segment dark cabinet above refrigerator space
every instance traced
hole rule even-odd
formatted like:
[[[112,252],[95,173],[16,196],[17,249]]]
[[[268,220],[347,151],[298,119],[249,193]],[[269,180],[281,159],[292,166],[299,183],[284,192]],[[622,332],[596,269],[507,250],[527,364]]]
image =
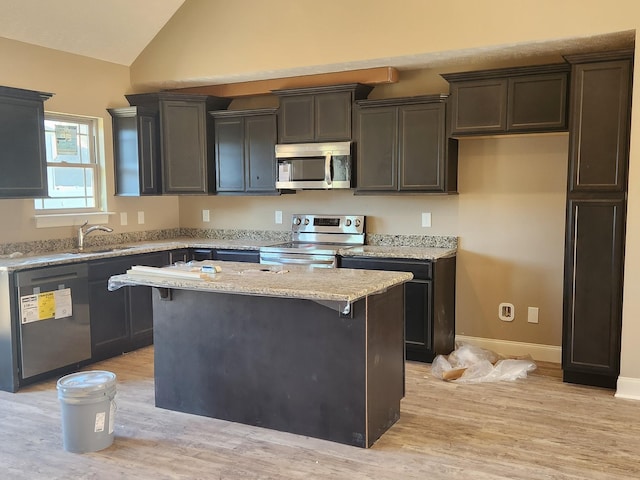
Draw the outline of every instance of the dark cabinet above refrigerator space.
[[[450,73],[441,75],[450,83],[451,105],[451,134],[455,136],[567,131],[567,100],[569,64],[557,64],[456,73]]]

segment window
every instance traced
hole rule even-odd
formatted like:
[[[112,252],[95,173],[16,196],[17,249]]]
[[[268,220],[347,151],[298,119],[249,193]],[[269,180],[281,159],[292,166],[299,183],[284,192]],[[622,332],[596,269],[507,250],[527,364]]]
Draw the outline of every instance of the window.
[[[86,213],[100,211],[100,171],[96,144],[97,132],[97,119],[49,113],[45,113],[45,139],[49,198],[35,199],[35,210],[44,213]]]

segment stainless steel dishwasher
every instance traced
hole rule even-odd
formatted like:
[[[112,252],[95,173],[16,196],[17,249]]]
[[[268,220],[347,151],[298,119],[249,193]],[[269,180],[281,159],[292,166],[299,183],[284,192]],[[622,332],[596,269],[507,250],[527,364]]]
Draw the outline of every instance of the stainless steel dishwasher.
[[[16,272],[17,300],[20,329],[19,341],[20,377],[24,379],[78,363],[91,357],[91,342],[88,297],[88,268],[86,263],[56,266]]]

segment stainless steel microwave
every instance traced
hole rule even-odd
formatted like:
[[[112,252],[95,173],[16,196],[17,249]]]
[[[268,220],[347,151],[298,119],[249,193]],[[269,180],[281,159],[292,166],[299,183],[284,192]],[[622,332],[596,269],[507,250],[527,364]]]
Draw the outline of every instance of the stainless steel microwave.
[[[351,142],[335,142],[328,143],[278,144],[275,148],[275,153],[277,165],[276,189],[346,189],[351,188],[351,166],[352,162],[351,147]]]

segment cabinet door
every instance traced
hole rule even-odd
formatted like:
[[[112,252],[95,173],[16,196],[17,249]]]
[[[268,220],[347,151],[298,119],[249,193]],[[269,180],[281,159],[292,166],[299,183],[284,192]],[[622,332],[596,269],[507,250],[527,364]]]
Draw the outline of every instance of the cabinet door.
[[[157,114],[152,112],[143,112],[141,107],[124,107],[126,108],[108,109],[112,119],[115,177],[115,194],[119,196],[134,196],[160,194],[161,190],[160,151]]]
[[[452,134],[476,134],[505,133],[507,122],[507,98],[508,82],[506,78],[498,78],[494,79],[455,82],[451,84],[452,110]]]
[[[139,175],[140,189],[141,194],[150,195],[161,193],[160,148],[158,134],[158,121],[156,115],[148,114],[139,114],[137,120],[137,125],[139,164],[140,171]]]
[[[357,115],[357,160],[356,183],[358,191],[396,191],[398,187],[398,134],[397,130],[398,118],[398,107],[374,107],[359,109]]]
[[[455,305],[446,304],[434,306],[433,291],[432,276],[432,262],[428,261],[353,257],[342,257],[339,264],[343,268],[350,268],[376,270],[403,271],[408,271],[414,274],[414,279],[409,282],[405,283],[405,336],[406,358],[410,360],[428,362],[432,361],[436,353],[449,354],[451,350],[435,352],[434,345],[434,332],[433,315],[434,309],[440,310],[440,314],[443,318],[450,317],[451,322],[443,322],[443,326],[447,331],[439,332],[440,335],[453,336],[454,324],[454,311]],[[452,286],[447,283],[446,288],[455,288],[455,280]],[[452,312],[446,309],[452,307]]]
[[[351,92],[335,92],[331,93],[325,93],[316,95],[314,100],[315,126],[314,141],[350,141],[352,130],[352,100]]]
[[[584,199],[568,201],[568,227],[565,260],[565,286],[563,346],[563,367],[566,379],[573,382],[572,373],[601,375],[604,382],[607,378],[609,384],[600,383],[601,386],[614,387],[619,371],[622,294],[621,289],[625,215],[624,200],[620,199]]]
[[[399,108],[399,144],[400,190],[437,191],[444,191],[445,123],[445,103],[435,103],[431,104],[406,106]]]
[[[566,102],[567,82],[567,73],[539,75],[522,76],[510,78],[508,88],[508,101],[507,128],[508,132],[527,131],[540,131],[565,130],[567,126]]]
[[[314,141],[314,95],[295,95],[288,97],[282,97],[280,100],[280,109],[278,117],[278,134],[280,143],[289,143],[310,142]]]
[[[246,179],[246,191],[251,192],[261,191],[268,192],[275,192],[276,171],[275,148],[277,135],[276,120],[275,115],[262,115],[258,116],[245,118],[245,157]]]
[[[161,117],[163,189],[163,193],[172,194],[206,194],[209,190],[208,180],[206,111],[205,102],[172,100],[160,100]]]
[[[434,359],[433,344],[433,325],[431,307],[433,305],[432,294],[432,282],[427,280],[413,280],[405,284],[405,330],[406,356],[408,360],[430,361]]]
[[[127,287],[127,314],[129,326],[130,337],[127,345],[125,351],[130,351],[153,343],[153,317],[152,296],[154,293],[154,289],[150,287],[136,286],[131,287]],[[167,265],[169,261],[169,254],[166,252],[160,252],[136,256],[136,264],[148,266],[159,267]]]
[[[241,117],[234,117],[230,118],[215,118],[215,151],[216,173],[216,190],[220,192],[240,192],[245,190],[245,171],[244,160],[245,156],[244,137],[245,133],[244,126],[244,119]]]
[[[0,197],[8,198],[29,197],[46,197],[48,192],[45,148],[44,117],[43,100],[38,98],[36,92],[31,92],[35,98],[16,98],[3,96],[3,88],[0,92],[0,149],[2,161],[2,173],[0,177]]]
[[[101,260],[89,263],[89,304],[91,331],[92,360],[96,361],[118,355],[126,351],[130,333],[126,306],[127,300],[126,291],[128,287],[112,291],[108,291],[108,279],[113,275],[124,273],[132,264],[128,258],[118,258]]]
[[[572,100],[570,153],[569,192],[607,191],[614,192],[626,191],[630,116],[630,62],[625,60],[615,61],[573,65],[572,74]]]
[[[173,250],[169,252],[169,257],[168,264],[171,265],[175,264],[177,262],[187,262],[191,260],[191,254],[189,248],[183,248],[179,249]]]

